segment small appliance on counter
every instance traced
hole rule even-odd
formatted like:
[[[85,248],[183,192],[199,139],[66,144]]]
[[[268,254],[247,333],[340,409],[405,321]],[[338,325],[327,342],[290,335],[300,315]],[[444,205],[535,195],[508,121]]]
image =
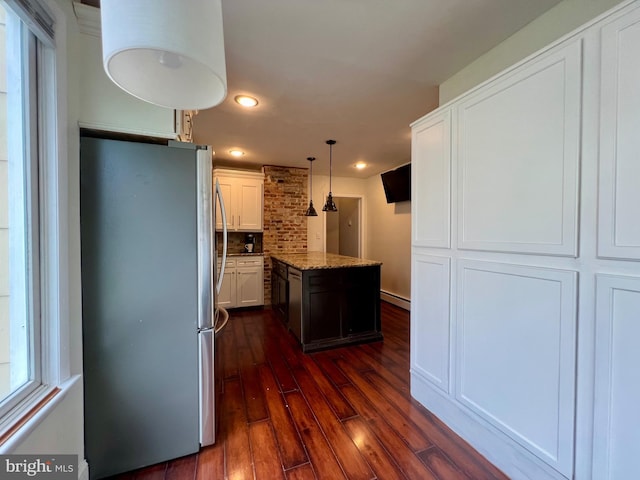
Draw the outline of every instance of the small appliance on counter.
[[[255,238],[254,234],[247,234],[245,237],[244,253],[254,253],[255,242]]]

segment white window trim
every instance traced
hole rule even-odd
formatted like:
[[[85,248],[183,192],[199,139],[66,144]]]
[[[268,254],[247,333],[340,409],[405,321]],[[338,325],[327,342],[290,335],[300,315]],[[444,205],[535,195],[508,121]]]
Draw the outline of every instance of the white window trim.
[[[53,88],[39,90],[39,135],[40,223],[40,299],[41,319],[39,340],[34,349],[39,350],[42,383],[32,394],[22,400],[12,412],[0,420],[0,434],[12,428],[15,422],[56,388],[60,388],[60,393],[55,397],[0,447],[0,454],[9,453],[33,431],[63,399],[68,391],[80,380],[79,374],[71,378],[70,359],[69,260],[68,145],[67,90],[67,36],[65,15],[54,2],[47,2],[46,6],[54,15],[56,32],[55,46],[39,48],[38,65],[39,73],[54,83]]]
[[[70,377],[69,338],[69,278],[68,274],[69,256],[68,188],[67,105],[66,54],[67,50],[65,16],[53,5],[47,5],[53,9],[56,20],[56,48],[41,48],[39,70],[54,82],[54,88],[46,92],[40,91],[40,119],[39,132],[40,136],[41,220],[41,280],[42,317],[41,332],[43,361],[42,377],[44,383],[57,386]]]

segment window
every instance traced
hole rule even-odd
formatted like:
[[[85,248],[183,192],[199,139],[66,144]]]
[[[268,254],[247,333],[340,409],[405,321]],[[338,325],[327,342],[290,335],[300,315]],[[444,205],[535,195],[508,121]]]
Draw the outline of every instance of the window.
[[[45,178],[51,151],[50,144],[52,123],[50,99],[55,97],[55,84],[51,60],[55,52],[53,45],[53,19],[41,3],[35,0],[0,0],[0,421],[4,420],[31,396],[49,384],[48,364],[42,360],[47,344],[43,331],[47,324],[43,312],[47,304],[45,288],[48,265],[42,261],[42,253],[48,246],[46,219],[43,213],[47,211],[47,182]]]

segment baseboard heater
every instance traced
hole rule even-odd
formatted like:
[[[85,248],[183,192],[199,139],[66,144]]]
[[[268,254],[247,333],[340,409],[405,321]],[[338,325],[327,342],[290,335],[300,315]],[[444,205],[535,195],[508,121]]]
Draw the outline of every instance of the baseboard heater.
[[[381,299],[387,302],[409,311],[411,310],[411,300],[393,293],[382,290],[380,292]]]

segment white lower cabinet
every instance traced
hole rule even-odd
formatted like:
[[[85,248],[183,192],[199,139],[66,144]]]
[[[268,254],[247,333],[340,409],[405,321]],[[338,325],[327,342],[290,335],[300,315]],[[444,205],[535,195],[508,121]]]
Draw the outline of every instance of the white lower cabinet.
[[[263,256],[251,256],[249,257],[241,257],[231,258],[227,260],[223,281],[220,292],[218,295],[218,305],[228,308],[259,306],[264,304],[264,287],[263,283],[264,273],[263,269],[264,261]],[[220,269],[220,261],[219,263],[218,272]]]
[[[602,274],[597,276],[596,301],[596,349],[594,453],[593,478],[607,480],[637,478],[640,467],[639,447],[640,443],[640,390],[640,350],[637,345],[640,334],[640,277],[615,276]]]
[[[225,269],[220,291],[217,296],[217,304],[222,307],[227,308],[233,308],[236,304],[236,267],[235,260],[228,259],[225,266]],[[221,262],[218,262],[218,267],[217,272],[220,272],[221,266]]]

